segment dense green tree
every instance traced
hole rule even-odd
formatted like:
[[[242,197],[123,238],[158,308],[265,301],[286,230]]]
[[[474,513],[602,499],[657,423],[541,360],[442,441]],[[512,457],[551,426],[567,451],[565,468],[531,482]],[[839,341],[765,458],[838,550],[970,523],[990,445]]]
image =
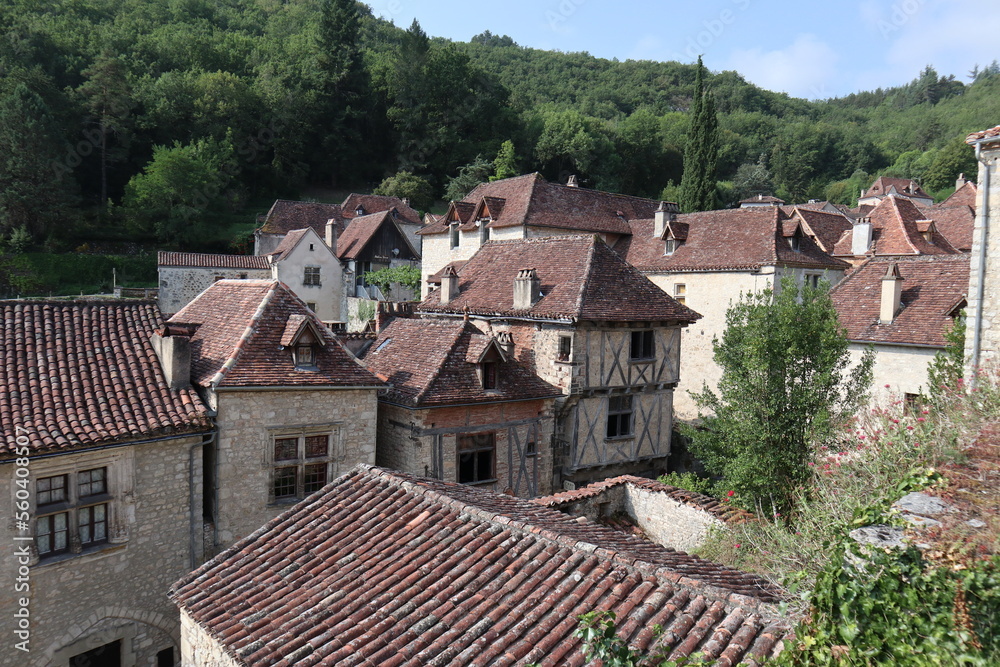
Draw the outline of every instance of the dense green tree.
[[[213,208],[221,208],[225,200],[225,191],[236,168],[231,144],[199,140],[191,144],[176,143],[172,146],[159,146],[154,149],[153,158],[143,171],[132,178],[126,187],[122,208],[131,229],[140,234],[154,236],[160,242],[193,245],[205,234],[205,214]]]
[[[977,173],[977,165],[974,152],[965,142],[965,137],[961,136],[955,138],[935,153],[934,157],[924,175],[923,184],[928,191],[935,191],[950,188],[954,188],[954,184],[960,173],[972,176]]]
[[[517,165],[517,160],[513,142],[509,140],[505,140],[498,151],[493,163],[494,171],[488,180],[493,181],[514,177],[520,174]]]
[[[785,276],[777,289],[747,294],[728,309],[723,339],[714,341],[714,359],[723,371],[716,392],[707,387],[695,395],[703,422],[701,428],[691,430],[690,450],[704,462],[708,472],[722,476],[726,485],[736,492],[737,500],[747,508],[783,511],[790,503],[798,485],[808,478],[807,464],[814,444],[828,436],[833,428],[863,405],[871,379],[874,351],[866,350],[860,363],[852,369],[846,338],[825,284],[819,288],[798,285],[793,276]]]
[[[684,157],[684,171],[681,183],[681,207],[686,212],[712,210],[715,206],[715,183],[718,152],[717,119],[712,94],[704,88],[703,64],[699,55],[695,86],[690,113],[691,117]]]
[[[480,155],[474,161],[459,168],[458,173],[455,177],[449,178],[445,191],[445,199],[449,201],[457,201],[462,199],[473,189],[480,184],[488,181],[494,172],[493,163],[487,161]]]
[[[39,238],[51,230],[56,222],[66,222],[76,184],[72,172],[82,159],[75,147],[69,145],[69,152],[59,150],[61,133],[50,109],[41,97],[22,83],[0,98],[0,235],[6,235],[17,229],[24,228],[33,238]],[[88,142],[84,148],[93,149]]]
[[[81,73],[87,80],[76,90],[85,101],[85,106],[90,115],[88,127],[97,131],[100,151],[100,201],[103,206],[108,200],[108,169],[110,164],[126,160],[131,127],[131,109],[133,105],[130,86],[126,78],[125,69],[119,59],[106,52],[101,54],[93,64]]]
[[[434,190],[429,181],[408,171],[401,171],[396,174],[383,180],[378,187],[373,190],[373,194],[379,195],[392,196],[409,199],[412,207],[421,211],[427,211],[434,205]]]
[[[954,393],[962,389],[961,384],[965,369],[965,360],[966,318],[964,309],[953,321],[952,325],[945,331],[944,336],[947,343],[945,349],[937,352],[928,367],[928,390],[931,397],[935,399]]]
[[[758,195],[773,195],[775,188],[772,176],[766,165],[766,156],[762,154],[756,163],[744,163],[739,167],[733,179],[733,187],[738,200],[746,199]]]

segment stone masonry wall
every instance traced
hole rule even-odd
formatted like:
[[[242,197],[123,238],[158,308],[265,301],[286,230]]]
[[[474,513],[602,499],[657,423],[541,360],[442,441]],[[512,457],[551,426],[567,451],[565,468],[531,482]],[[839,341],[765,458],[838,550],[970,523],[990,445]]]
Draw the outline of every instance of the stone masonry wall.
[[[630,485],[625,485],[625,511],[629,515],[651,540],[664,546],[682,551],[690,551],[700,547],[710,529],[724,527],[723,522],[706,512],[677,501],[663,493],[656,492]]]
[[[345,473],[359,463],[375,464],[376,438],[377,390],[373,389],[262,391],[221,391],[217,392],[219,440],[218,477],[217,549],[224,548],[253,531],[289,507],[289,503],[274,503],[270,500],[274,437],[308,430],[312,432],[330,432],[334,434],[331,464],[328,469],[328,481]]]
[[[193,620],[187,613],[182,611],[181,616],[182,646],[182,667],[241,667],[241,664],[230,657],[213,637]]]
[[[989,170],[990,188],[980,187],[977,196],[977,208],[971,252],[970,279],[966,308],[968,325],[965,352],[967,363],[972,363],[974,335],[973,328],[978,314],[982,313],[980,353],[979,366],[984,367],[995,366],[1000,359],[1000,272],[1000,168],[1000,148],[982,151],[982,156],[988,163],[979,165],[978,183],[983,184],[986,179],[986,171]],[[985,240],[986,260],[983,299],[981,304],[978,297],[978,286],[980,278],[979,256]],[[989,236],[985,237],[985,226],[989,222]],[[971,376],[972,369],[968,369],[966,375]]]
[[[108,467],[110,543],[89,548],[83,553],[60,555],[39,562],[36,557],[28,575],[29,592],[15,592],[14,581],[18,571],[16,532],[12,520],[3,523],[4,539],[0,540],[0,561],[8,591],[0,598],[0,609],[5,627],[12,628],[16,598],[28,596],[31,626],[30,653],[26,654],[12,648],[0,653],[0,665],[52,667],[65,667],[72,656],[117,640],[123,640],[122,665],[150,666],[158,652],[169,647],[179,650],[179,621],[177,611],[165,596],[170,585],[190,570],[192,482],[198,529],[201,524],[202,457],[198,447],[190,457],[190,446],[201,441],[201,435],[88,453],[71,454],[29,461],[30,491],[34,505],[35,479],[68,473],[72,484],[77,472],[97,467]],[[17,487],[13,482],[15,464],[0,464],[0,497],[5,505],[3,516],[12,517]]]
[[[267,269],[225,269],[190,267],[159,267],[159,307],[166,316],[176,313],[214,283],[217,277],[228,279],[271,279],[271,271]]]

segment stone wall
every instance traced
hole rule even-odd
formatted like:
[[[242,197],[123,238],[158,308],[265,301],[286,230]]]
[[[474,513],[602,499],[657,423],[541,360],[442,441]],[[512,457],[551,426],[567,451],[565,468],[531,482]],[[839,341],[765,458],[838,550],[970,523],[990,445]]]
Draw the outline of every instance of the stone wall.
[[[682,551],[689,551],[700,547],[711,528],[720,528],[724,526],[723,522],[709,513],[676,500],[663,493],[626,484],[625,503],[625,511],[651,540],[664,546]]]
[[[990,188],[980,187],[977,196],[977,210],[973,234],[970,268],[970,282],[967,299],[968,303],[966,310],[968,323],[965,353],[967,363],[971,364],[973,359],[974,331],[975,322],[981,313],[981,336],[979,366],[988,368],[997,364],[1000,359],[1000,272],[1000,169],[1000,147],[993,145],[992,149],[982,151],[982,158],[988,163],[979,165],[978,182],[982,184],[986,182],[989,169]],[[980,304],[978,288],[980,280],[980,254],[985,241],[986,257],[983,299]],[[969,368],[965,374],[971,378],[973,369]],[[988,223],[989,237],[985,235]]]
[[[230,279],[271,279],[271,271],[267,269],[232,269],[189,267],[172,267],[162,266],[158,268],[159,280],[159,306],[164,315],[168,316],[179,311],[219,278]]]
[[[346,472],[359,463],[375,464],[377,389],[366,389],[317,389],[278,391],[243,391],[225,390],[217,392],[219,440],[217,474],[218,499],[217,522],[217,549],[224,548],[253,531],[289,507],[287,502],[276,503],[271,500],[274,437],[293,436],[304,433],[332,433],[334,442],[326,479],[331,480]]]
[[[228,655],[217,641],[185,612],[181,610],[182,667],[241,667],[242,663],[237,662]]]
[[[156,654],[165,649],[179,650],[179,623],[176,609],[165,596],[170,585],[191,569],[191,504],[196,508],[196,528],[201,529],[202,458],[200,448],[190,449],[202,439],[199,435],[145,444],[32,460],[29,465],[32,505],[37,478],[68,474],[72,486],[77,472],[100,467],[108,468],[109,516],[109,543],[40,560],[33,555],[29,573],[29,593],[15,592],[13,586],[18,564],[16,534],[12,521],[3,523],[4,538],[0,542],[0,558],[9,587],[0,600],[0,613],[6,619],[14,619],[16,597],[29,596],[31,653],[26,654],[12,649],[13,638],[0,656],[0,665],[51,667],[66,667],[71,657],[117,640],[122,640],[122,665],[155,665]],[[10,516],[15,503],[14,464],[0,464],[0,495],[6,506],[4,516]],[[12,621],[4,620],[5,627],[12,628]]]

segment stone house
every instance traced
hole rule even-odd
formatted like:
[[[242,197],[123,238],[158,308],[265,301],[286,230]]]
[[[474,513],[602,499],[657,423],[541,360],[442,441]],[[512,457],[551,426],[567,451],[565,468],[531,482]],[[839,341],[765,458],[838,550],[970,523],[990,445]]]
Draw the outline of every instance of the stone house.
[[[460,319],[438,320],[397,318],[381,331],[363,359],[366,368],[389,385],[389,390],[379,397],[377,464],[416,475],[471,485],[530,498],[552,492],[552,469],[553,401],[563,395],[560,389],[538,378],[523,362],[510,353],[509,341],[486,334],[471,322]]]
[[[313,311],[283,283],[271,280],[219,280],[169,320],[169,325],[188,334],[191,349],[190,378],[203,401],[214,413],[219,436],[213,446],[205,449],[206,501],[204,510],[206,551],[211,553],[229,546],[357,463],[375,463],[376,394],[382,383],[345,351]]]
[[[854,270],[830,292],[840,320],[846,330],[852,358],[857,361],[868,346],[873,346],[876,352],[872,390],[873,397],[884,401],[890,397],[903,397],[911,401],[928,391],[928,364],[947,344],[944,335],[965,306],[969,280],[969,255],[964,253],[905,257],[873,257]]]
[[[807,282],[815,286],[823,279],[835,285],[850,265],[826,254],[817,244],[817,239],[827,243],[830,236],[815,217],[802,212],[789,216],[780,207],[754,207],[675,215],[668,204],[663,204],[651,219],[631,221],[632,235],[619,242],[614,249],[661,289],[703,315],[697,324],[684,329],[682,336],[681,374],[674,399],[674,410],[679,419],[694,420],[699,411],[690,393],[700,391],[705,384],[714,389],[721,376],[721,370],[714,361],[712,340],[723,335],[726,324],[726,310],[743,294],[778,288],[783,277],[791,274],[799,284]],[[814,226],[806,227],[801,221],[807,216]]]
[[[596,235],[487,242],[458,272],[449,266],[443,273],[440,289],[435,289],[415,309],[424,318],[453,319],[466,317],[487,336],[504,341],[506,355],[517,360],[544,381],[559,388],[565,397],[556,402],[554,487],[581,484],[619,474],[653,475],[664,470],[670,453],[674,391],[679,379],[681,329],[700,318],[697,313],[674,300],[623,260]]]
[[[160,251],[158,255],[159,299],[161,310],[168,315],[177,312],[215,282],[224,279],[273,279],[285,283],[325,322],[341,323],[346,319],[343,270],[340,262],[325,240],[310,227],[286,232],[272,251],[263,256],[227,255],[171,252]]]
[[[447,266],[470,259],[487,240],[512,240],[574,235],[584,233],[597,234],[612,247],[620,238],[631,234],[628,220],[651,218],[659,203],[652,200],[576,187],[574,179],[567,185],[547,182],[540,174],[534,173],[478,185],[462,201],[451,203],[446,213],[420,230],[419,235],[423,238],[422,261],[422,295],[426,295],[439,280],[439,273]]]
[[[957,249],[963,252],[971,252],[978,186],[975,182],[965,179],[964,174],[960,174],[956,182],[956,191],[942,202],[924,208],[925,216],[934,220],[936,226],[943,236]]]
[[[867,215],[857,218],[852,228],[837,241],[831,255],[857,265],[872,256],[907,256],[955,254],[959,252],[940,231],[935,221],[911,199],[893,194],[881,199]]]
[[[421,251],[421,238],[418,234],[424,223],[418,211],[412,208],[408,199],[381,195],[350,193],[341,204],[341,214],[346,221],[359,217],[393,210],[393,219],[399,229],[406,237],[410,246],[419,255]]]
[[[933,198],[924,191],[918,182],[910,179],[881,176],[869,188],[861,193],[858,202],[859,207],[867,205],[876,206],[886,197],[895,196],[905,199],[918,206],[929,206],[933,204]]]
[[[613,611],[627,645],[677,660],[719,665],[758,664],[779,653],[794,622],[778,607],[785,593],[767,581],[526,500],[446,482],[361,465],[175,584],[170,595],[182,612],[184,665],[196,666],[381,664],[468,665],[584,664],[582,640],[573,633],[581,613]]]
[[[992,128],[968,135],[967,141],[974,149],[979,166],[976,214],[971,251],[970,276],[968,291],[968,323],[966,340],[967,378],[974,380],[977,369],[995,367],[1000,353],[1000,319],[997,314],[997,300],[1000,296],[1000,243],[996,242],[991,222],[1000,219],[1000,175],[997,168],[1000,160],[1000,125]]]
[[[213,429],[209,412],[188,382],[162,366],[157,353],[173,354],[173,342],[153,301],[80,301],[0,301],[0,358],[0,420],[4,426],[0,450],[0,494],[5,500],[0,557],[7,574],[0,607],[8,643],[0,657],[0,665],[19,667],[77,667],[81,665],[174,665],[179,656],[179,618],[164,594],[171,583],[203,561],[201,535],[202,451],[211,445]]]

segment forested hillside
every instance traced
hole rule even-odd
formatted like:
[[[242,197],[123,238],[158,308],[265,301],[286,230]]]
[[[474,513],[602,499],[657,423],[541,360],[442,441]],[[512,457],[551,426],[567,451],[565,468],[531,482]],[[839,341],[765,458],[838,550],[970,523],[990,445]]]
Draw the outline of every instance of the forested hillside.
[[[416,24],[405,30],[372,16],[369,7],[342,0],[0,0],[0,236],[9,251],[34,246],[60,251],[86,242],[127,240],[198,249],[215,242],[235,215],[250,219],[268,199],[297,196],[307,187],[370,189],[388,176],[404,170],[426,179],[437,196],[460,196],[468,182],[493,174],[493,161],[504,141],[512,141],[516,171],[540,170],[550,180],[576,173],[585,186],[648,196],[673,196],[679,182],[696,66],[673,63],[607,61],[581,53],[540,52],[486,32],[462,44],[429,37]],[[997,124],[1000,70],[995,64],[958,79],[926,69],[908,86],[815,103],[761,90],[732,72],[711,73],[706,80],[719,114],[718,204],[730,205],[742,197],[766,190],[791,201],[817,197],[848,203],[876,172],[922,178],[926,188],[944,195],[960,171],[974,172],[971,153],[960,140],[968,132]],[[464,165],[463,180],[450,183]]]

